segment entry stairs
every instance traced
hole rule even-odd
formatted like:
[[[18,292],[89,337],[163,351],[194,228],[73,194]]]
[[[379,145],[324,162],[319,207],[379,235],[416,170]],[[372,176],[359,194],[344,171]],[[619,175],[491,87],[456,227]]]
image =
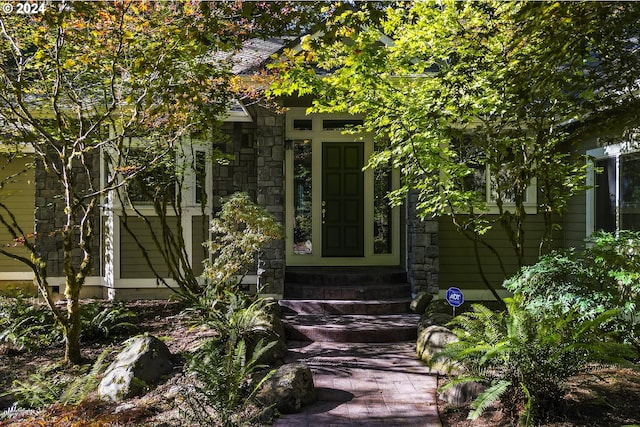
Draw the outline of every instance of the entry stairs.
[[[399,268],[375,267],[344,268],[330,267],[296,267],[287,269],[285,277],[285,291],[284,298],[278,302],[282,308],[282,316],[288,339],[294,341],[372,343],[411,341],[416,339],[419,316],[410,312],[411,290],[404,270]]]

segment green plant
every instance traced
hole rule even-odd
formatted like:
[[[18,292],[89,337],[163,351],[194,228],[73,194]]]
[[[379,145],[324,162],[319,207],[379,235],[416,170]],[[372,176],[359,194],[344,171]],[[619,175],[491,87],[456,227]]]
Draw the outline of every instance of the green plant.
[[[259,380],[253,380],[253,374],[259,370],[267,367],[258,363],[260,356],[271,348],[275,343],[264,345],[261,340],[250,355],[244,340],[240,340],[233,346],[229,340],[225,343],[216,339],[206,341],[191,358],[188,364],[188,371],[194,375],[196,379],[192,393],[187,393],[185,397],[187,406],[181,409],[181,413],[189,423],[200,425],[211,425],[228,427],[242,425],[259,415],[259,411],[248,411],[253,397],[264,381],[269,378],[273,371],[266,374]]]
[[[241,341],[245,342],[250,356],[253,352],[259,340],[278,343],[281,339],[274,323],[280,320],[273,314],[271,309],[273,302],[265,299],[241,293],[236,294],[226,290],[222,291],[212,290],[200,296],[197,301],[186,311],[193,313],[193,321],[196,326],[202,326],[213,329],[217,332],[217,341],[235,346]]]
[[[523,268],[514,277],[504,282],[504,287],[511,291],[522,295],[527,309],[543,317],[548,311],[559,311],[563,314],[573,310],[580,319],[593,319],[610,309],[618,309],[620,314],[610,319],[609,326],[623,340],[640,346],[640,325],[637,318],[636,310],[640,303],[640,232],[621,231],[618,235],[602,232],[594,233],[588,243],[588,247],[583,251],[571,250],[552,253],[541,258],[537,264]]]
[[[41,304],[37,303],[34,299],[25,297],[19,290],[11,295],[0,296],[0,343],[4,343],[16,349],[31,351],[53,344],[62,340],[62,331],[52,312]],[[82,305],[81,317],[82,331],[82,338],[86,340],[106,338],[115,333],[124,332],[136,327],[132,322],[136,315],[123,304],[105,305],[96,301]]]
[[[81,337],[86,340],[106,338],[115,334],[126,332],[136,328],[132,322],[135,318],[135,313],[126,307],[123,303],[111,304],[105,304],[98,302],[91,302],[82,306],[81,316],[82,328]]]
[[[507,311],[496,312],[478,304],[472,306],[472,311],[460,315],[452,320],[451,325],[459,341],[448,345],[430,361],[431,365],[442,359],[455,361],[464,372],[442,388],[446,389],[458,383],[478,381],[489,387],[473,402],[469,418],[476,419],[489,406],[499,399],[507,412],[522,425],[530,425],[552,416],[557,411],[562,400],[566,380],[573,375],[589,372],[593,363],[626,363],[625,358],[635,355],[633,347],[608,340],[604,326],[618,312],[611,310],[603,313],[590,320],[580,319],[573,310],[566,313],[548,311],[543,317],[527,309],[520,295],[506,301]]]
[[[83,375],[72,376],[70,381],[66,383],[64,389],[58,398],[58,402],[64,405],[77,405],[84,401],[90,393],[94,391],[98,387],[100,379],[107,365],[105,361],[106,356],[110,353],[111,349],[107,348],[101,353],[93,364],[90,369],[82,368],[80,372],[87,371]]]
[[[203,275],[207,280],[208,286],[218,290],[226,289],[234,292],[238,292],[237,285],[240,277],[246,275],[248,271],[256,265],[256,258],[262,250],[272,241],[281,237],[282,233],[282,227],[266,209],[253,203],[246,193],[235,193],[223,202],[222,209],[211,223],[210,231],[214,237],[205,244],[213,256],[213,262],[205,262],[205,270]]]
[[[92,366],[72,366],[64,371],[57,371],[55,365],[42,368],[37,371],[24,380],[14,380],[11,388],[0,396],[12,395],[18,406],[22,408],[40,408],[55,403],[66,405],[76,405],[83,401],[98,385],[100,376],[105,366],[104,360],[111,349],[107,349],[101,353]]]
[[[20,407],[27,408],[41,408],[57,401],[64,389],[65,383],[60,378],[42,370],[34,373],[24,380],[14,380],[12,386],[4,395],[12,395]]]
[[[61,336],[59,329],[55,327],[56,322],[52,312],[39,304],[32,298],[26,297],[21,291],[17,290],[11,294],[0,296],[0,343],[4,343],[19,350],[32,351],[60,340]]]

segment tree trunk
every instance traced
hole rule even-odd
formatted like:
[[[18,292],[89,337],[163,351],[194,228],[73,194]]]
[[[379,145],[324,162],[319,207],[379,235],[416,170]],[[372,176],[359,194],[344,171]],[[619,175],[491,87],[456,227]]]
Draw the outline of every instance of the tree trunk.
[[[79,287],[76,282],[67,278],[65,295],[67,299],[67,320],[64,327],[65,333],[65,351],[64,362],[75,364],[80,364],[82,360],[80,348],[81,319],[81,315],[79,300]]]
[[[65,352],[64,361],[73,364],[80,364],[82,360],[80,348],[80,338],[81,328],[79,304],[76,302],[69,301],[67,308],[68,319],[68,323],[65,328],[66,329],[65,338]]]

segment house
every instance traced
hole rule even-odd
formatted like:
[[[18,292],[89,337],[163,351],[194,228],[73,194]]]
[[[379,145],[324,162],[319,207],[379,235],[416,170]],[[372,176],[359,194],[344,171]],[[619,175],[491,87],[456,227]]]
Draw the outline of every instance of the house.
[[[210,217],[220,206],[220,199],[239,191],[246,192],[284,224],[285,238],[262,251],[259,270],[243,282],[253,291],[259,285],[262,292],[280,297],[286,293],[286,275],[288,271],[331,268],[371,271],[389,269],[404,272],[413,292],[443,293],[450,286],[460,287],[468,300],[492,299],[479,278],[472,245],[455,231],[448,218],[419,219],[411,195],[402,207],[390,207],[384,198],[386,192],[399,187],[401,178],[399,170],[362,170],[366,160],[374,150],[372,137],[343,132],[363,121],[361,117],[332,114],[307,114],[308,98],[282,99],[283,113],[257,105],[235,104],[224,121],[223,132],[229,137],[223,141],[203,141],[202,152],[214,146],[234,157],[230,164],[207,164],[191,173],[194,180],[185,201],[182,227],[185,231],[185,244],[193,265],[198,267],[205,256],[201,245],[208,237],[206,226]],[[594,166],[605,168],[605,173],[598,175],[591,169],[591,181],[596,187],[574,201],[564,221],[564,232],[559,240],[563,246],[580,246],[587,235],[595,229],[635,228],[639,227],[640,178],[639,157],[628,142],[597,148],[595,141],[585,141],[584,153],[595,157]],[[107,203],[100,207],[96,223],[102,227],[94,248],[101,261],[83,289],[85,297],[132,299],[164,296],[168,291],[160,286],[139,249],[134,237],[152,247],[151,235],[142,220],[130,217],[125,231],[118,206]],[[13,160],[0,170],[3,177],[11,177],[0,191],[0,201],[19,212],[21,226],[44,236],[60,226],[60,212],[56,210],[57,185],[40,167],[28,168],[33,159],[33,153],[24,153],[24,157]],[[286,45],[288,39],[249,41],[237,59],[235,70],[239,75],[249,74]],[[41,249],[46,255],[49,279],[54,293],[59,293],[64,285],[59,244],[50,239]],[[25,266],[7,257],[0,257],[0,283],[4,286],[31,283],[31,274]],[[543,219],[536,209],[536,187],[532,184],[527,231],[532,238],[543,233]],[[481,254],[482,269],[498,285],[502,275],[489,252]],[[195,176],[202,176],[208,196],[207,214],[202,215]],[[488,237],[499,251],[508,254],[507,244],[497,232]],[[0,229],[0,240],[6,246],[13,246],[12,237]],[[95,158],[94,167],[106,169],[105,162]],[[161,259],[155,257],[158,271],[164,272]],[[511,262],[506,268],[513,273],[518,266]],[[25,250],[16,245],[7,250],[20,252]],[[536,254],[536,247],[530,247],[529,253]]]

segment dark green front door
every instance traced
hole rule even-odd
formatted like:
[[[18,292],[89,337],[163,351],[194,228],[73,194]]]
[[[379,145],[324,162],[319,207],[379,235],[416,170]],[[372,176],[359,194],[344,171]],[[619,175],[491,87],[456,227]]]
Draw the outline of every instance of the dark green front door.
[[[363,168],[364,163],[363,142],[324,142],[322,150],[323,171],[322,176],[322,191],[323,195],[322,210],[322,257],[359,257],[364,256],[364,202],[363,195],[364,191]]]

